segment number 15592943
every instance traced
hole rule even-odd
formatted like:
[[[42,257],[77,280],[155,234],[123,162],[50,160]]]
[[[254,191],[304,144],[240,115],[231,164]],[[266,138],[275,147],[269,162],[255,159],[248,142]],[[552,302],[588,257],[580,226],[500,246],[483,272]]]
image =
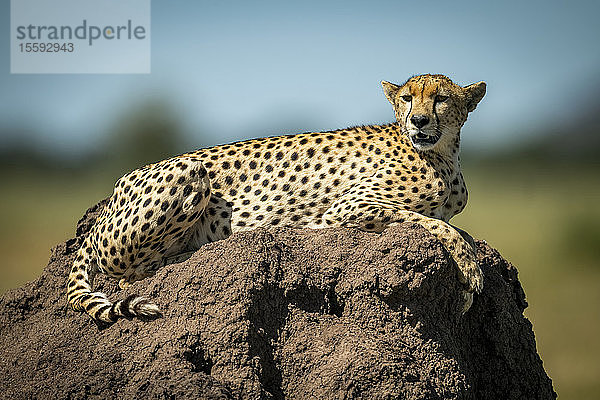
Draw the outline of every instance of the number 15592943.
[[[69,52],[69,53],[73,52],[75,48],[73,43],[45,43],[20,43],[19,46],[21,52],[34,53],[44,53]]]

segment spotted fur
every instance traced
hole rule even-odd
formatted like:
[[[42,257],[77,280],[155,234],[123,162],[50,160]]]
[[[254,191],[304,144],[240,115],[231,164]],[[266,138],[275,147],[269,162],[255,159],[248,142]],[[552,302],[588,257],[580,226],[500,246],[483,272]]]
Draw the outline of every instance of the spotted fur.
[[[226,238],[232,233],[262,227],[289,226],[315,229],[336,226],[354,227],[367,231],[380,232],[387,226],[409,221],[422,225],[439,239],[456,261],[460,281],[464,286],[464,312],[471,306],[473,293],[481,290],[483,278],[475,259],[475,250],[469,235],[449,224],[449,220],[464,209],[467,201],[467,191],[460,168],[459,155],[460,131],[468,116],[485,94],[485,83],[481,82],[465,87],[459,86],[443,75],[421,75],[410,79],[401,86],[382,81],[386,96],[393,106],[398,122],[392,124],[363,126],[333,131],[255,139],[203,149],[147,166],[124,176],[116,183],[114,193],[77,255],[68,281],[68,299],[73,308],[86,311],[94,320],[113,322],[120,317],[157,317],[159,308],[143,297],[134,297],[112,304],[103,293],[93,293],[91,287],[94,274],[99,271],[120,280],[121,287],[150,275],[178,254],[196,250],[206,243]]]

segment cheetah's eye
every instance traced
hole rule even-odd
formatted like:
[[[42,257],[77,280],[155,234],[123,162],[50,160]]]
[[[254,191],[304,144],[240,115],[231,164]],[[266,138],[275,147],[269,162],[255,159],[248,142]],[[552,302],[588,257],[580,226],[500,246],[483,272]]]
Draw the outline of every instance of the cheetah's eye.
[[[400,97],[406,102],[410,102],[412,100],[412,96],[410,95],[405,95]]]
[[[435,98],[435,102],[443,102],[447,100],[448,98],[448,96],[438,95]]]

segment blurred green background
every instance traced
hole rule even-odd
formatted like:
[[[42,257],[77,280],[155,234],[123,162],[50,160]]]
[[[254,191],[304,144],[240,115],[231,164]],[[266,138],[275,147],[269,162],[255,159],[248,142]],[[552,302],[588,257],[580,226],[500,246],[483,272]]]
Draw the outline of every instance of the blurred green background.
[[[489,92],[463,129],[463,168],[470,194],[468,207],[452,222],[494,246],[517,267],[530,305],[525,314],[533,322],[539,353],[561,399],[600,398],[600,195],[600,80],[597,73],[600,66],[599,28],[595,19],[600,11],[598,2],[505,2],[501,4],[467,1],[440,4],[432,2],[305,2],[295,5],[272,2],[169,2],[153,2],[152,31],[152,73],[148,75],[10,75],[8,65],[8,34],[0,39],[3,60],[0,78],[0,294],[38,276],[47,262],[51,247],[74,235],[75,223],[87,208],[111,193],[113,181],[137,166],[200,147],[266,135],[335,129],[351,125],[393,121],[393,114],[378,85],[381,79],[400,82],[417,73],[444,73],[462,85],[486,79]],[[8,2],[1,3],[0,12],[8,17]]]

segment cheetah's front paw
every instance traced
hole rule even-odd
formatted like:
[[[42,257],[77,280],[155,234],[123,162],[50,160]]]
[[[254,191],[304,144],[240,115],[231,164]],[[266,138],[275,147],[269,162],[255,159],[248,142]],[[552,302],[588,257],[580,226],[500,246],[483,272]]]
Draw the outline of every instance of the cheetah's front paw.
[[[480,293],[483,288],[483,274],[476,260],[476,254],[474,249],[467,242],[463,243],[469,248],[462,248],[458,253],[458,257],[455,258],[459,272],[459,281],[465,286],[462,292],[463,296],[463,303],[461,307],[461,312],[464,314],[469,310],[473,302],[473,293]]]
[[[459,281],[466,287],[462,291],[463,301],[461,307],[461,313],[464,314],[469,310],[473,303],[474,293],[480,293],[483,287],[483,274],[477,263],[474,261],[470,261],[459,266]]]

